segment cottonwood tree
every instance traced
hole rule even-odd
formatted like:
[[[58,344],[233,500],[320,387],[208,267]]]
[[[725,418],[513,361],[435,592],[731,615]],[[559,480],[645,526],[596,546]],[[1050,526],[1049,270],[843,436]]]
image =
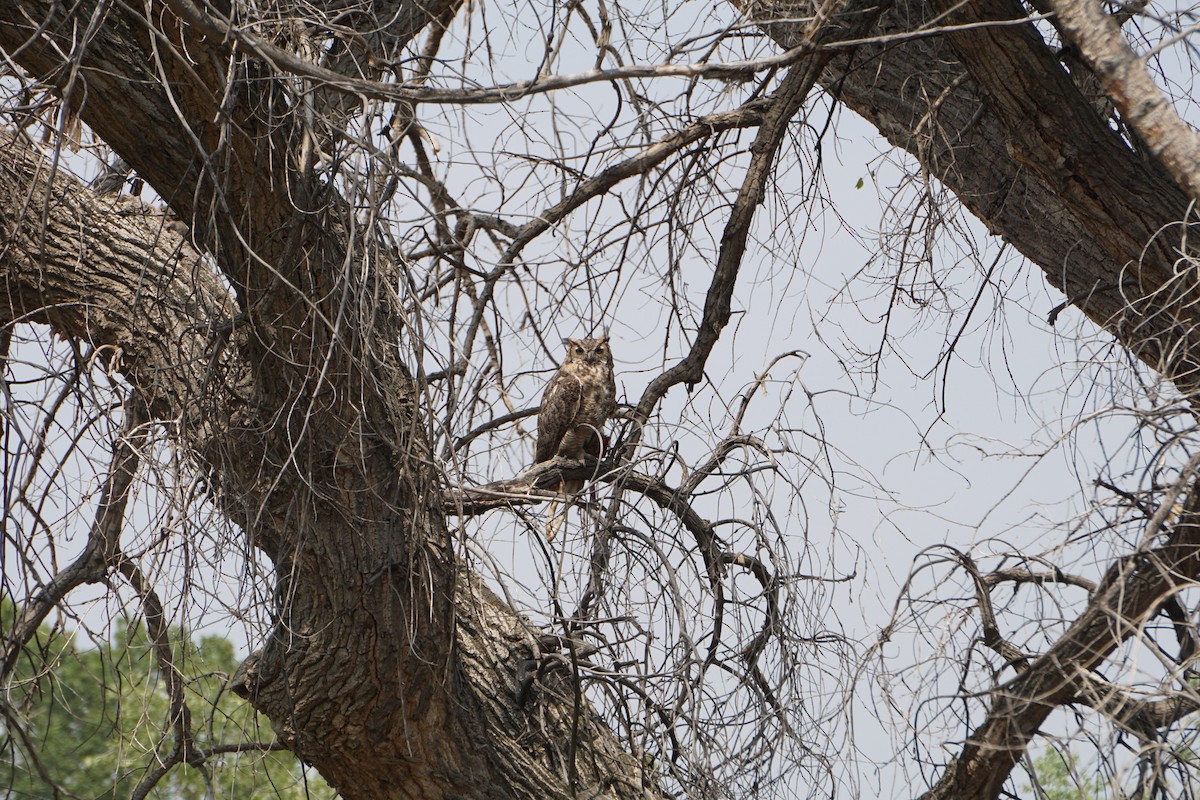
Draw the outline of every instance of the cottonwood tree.
[[[203,711],[192,707],[169,635],[173,615],[201,585],[235,551],[243,578],[233,612],[267,623],[228,685],[269,720],[273,736],[348,797],[627,797],[837,791],[853,730],[836,700],[879,650],[844,639],[829,612],[829,587],[852,576],[855,564],[822,558],[805,534],[805,491],[831,492],[837,431],[801,429],[762,398],[798,356],[786,348],[746,370],[732,396],[706,369],[728,332],[763,199],[799,168],[811,176],[787,207],[800,220],[824,202],[814,160],[789,161],[821,145],[831,102],[855,110],[1031,265],[1172,391],[1146,392],[1145,431],[1168,440],[1141,484],[1106,482],[1131,546],[1090,579],[1039,554],[1010,553],[994,567],[960,547],[939,561],[969,594],[932,607],[962,611],[979,632],[942,659],[962,666],[952,699],[924,698],[962,716],[933,752],[923,730],[911,732],[929,797],[997,797],[1050,715],[1069,706],[1145,741],[1151,779],[1171,785],[1161,742],[1192,709],[1190,587],[1199,570],[1195,459],[1186,459],[1195,281],[1186,233],[1196,182],[1194,140],[1120,29],[1168,30],[1145,11],[1056,0],[1041,8],[998,0],[659,8],[580,3],[513,9],[454,3],[13,2],[0,8],[6,96],[0,207],[6,395],[6,590],[23,608],[4,635],[5,725],[11,757],[52,785],[22,714],[16,664],[38,660],[38,628],[87,584],[136,603],[171,703],[133,794],[144,797],[176,765],[206,768],[219,752],[196,744]],[[559,337],[624,324],[637,295],[661,301],[655,346],[599,461],[527,471],[528,428]],[[1161,698],[1144,698],[1099,671],[1130,656],[1127,641],[1165,641],[1151,625],[1165,613],[1178,646],[1163,658]],[[1010,586],[1081,592],[1062,600],[1066,622],[1013,642],[1014,608],[995,599]],[[540,503],[563,474],[594,478],[557,550],[543,546]],[[90,513],[82,552],[59,564],[64,529]],[[914,260],[888,259],[900,297]],[[95,469],[88,480],[65,478],[71,458]]]

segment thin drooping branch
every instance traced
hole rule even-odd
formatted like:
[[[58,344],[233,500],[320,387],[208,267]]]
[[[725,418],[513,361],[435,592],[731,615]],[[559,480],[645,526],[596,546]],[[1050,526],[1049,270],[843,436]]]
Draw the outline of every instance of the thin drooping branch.
[[[614,485],[617,492],[628,491],[643,495],[679,520],[695,539],[715,596],[718,597],[718,628],[720,608],[721,552],[718,539],[710,523],[694,510],[687,495],[656,478],[636,471],[623,462],[604,462],[588,457],[582,464],[558,457],[536,465],[510,480],[495,482],[482,487],[462,488],[445,499],[446,508],[461,517],[476,515],[492,509],[554,500],[561,495],[552,489],[566,480],[593,480]],[[581,608],[572,614],[572,618],[585,618],[586,605],[581,604]]]
[[[713,476],[733,453],[742,450],[751,450],[765,456],[767,452],[763,443],[758,437],[741,434],[732,434],[719,442],[707,459],[694,468],[680,487],[681,494],[685,497],[690,497],[702,482]],[[739,426],[739,420],[735,419],[732,429],[736,430]]]
[[[11,629],[5,636],[3,661],[0,665],[0,685],[5,685],[23,650],[36,633],[48,614],[59,605],[70,591],[84,584],[103,582],[120,560],[120,537],[130,491],[140,463],[140,452],[147,439],[147,411],[138,390],[130,392],[125,407],[125,425],[115,440],[109,468],[103,483],[95,515],[84,550],[74,562],[56,574],[47,585],[25,604]]]
[[[589,458],[580,464],[560,457],[534,466],[512,479],[475,487],[458,489],[446,498],[445,506],[461,517],[481,514],[493,509],[551,501],[559,496],[555,488],[563,481],[589,479],[613,485],[616,489],[641,494],[678,519],[694,538],[710,582],[714,603],[713,627],[707,654],[698,674],[693,677],[693,685],[700,680],[705,669],[715,663],[723,638],[725,598],[721,585],[726,567],[746,569],[760,583],[766,605],[763,626],[740,654],[753,681],[765,700],[778,712],[783,725],[787,727],[785,710],[781,708],[758,664],[759,657],[771,639],[779,635],[782,625],[779,596],[781,583],[762,560],[751,555],[725,551],[709,522],[698,514],[691,505],[690,492],[674,488],[659,479],[614,462],[604,462]],[[582,619],[585,606],[571,614],[571,619]],[[618,532],[631,533],[628,529],[618,526]]]
[[[803,43],[796,49],[811,48],[809,56],[792,67],[765,103],[762,120],[750,149],[751,156],[747,171],[723,231],[716,264],[705,299],[700,322],[687,356],[651,380],[632,412],[629,436],[617,448],[616,459],[619,465],[629,465],[633,461],[644,427],[667,392],[676,385],[700,383],[706,362],[730,318],[732,296],[756,210],[763,201],[774,164],[789,125],[801,107],[832,56],[833,50],[823,50],[820,45],[851,39],[870,29],[884,7],[867,0],[827,0],[807,27]],[[691,511],[688,497],[673,493],[660,499],[626,480],[634,473],[618,469],[621,479],[617,482],[605,516],[594,538],[590,559],[588,581],[571,619],[586,620],[603,592],[624,489],[641,490],[665,508],[680,504],[695,518],[690,521],[685,513],[679,516],[695,538],[698,551],[704,563],[715,605],[714,630],[704,667],[714,663],[723,628],[724,599],[720,546],[710,524]],[[761,680],[758,686],[770,697]]]
[[[774,690],[767,680],[759,663],[759,658],[771,640],[778,637],[782,628],[782,619],[779,600],[780,581],[759,558],[742,553],[723,553],[720,558],[721,564],[739,567],[748,571],[759,582],[766,604],[762,628],[739,654],[755,685],[764,699],[775,711],[783,729],[790,733],[787,711],[781,706]],[[714,628],[713,642],[705,662],[705,668],[715,662],[717,642],[720,638],[720,630]],[[721,594],[719,601],[724,604],[724,598]]]
[[[1200,137],[1179,115],[1152,77],[1144,61],[1130,47],[1118,25],[1102,4],[1085,0],[1047,0],[1056,13],[1062,29],[1075,45],[1126,123],[1130,125],[1181,188],[1185,190],[1194,203],[1200,201]]]
[[[160,780],[168,774],[172,768],[181,763],[195,763],[190,711],[185,701],[183,675],[176,665],[170,638],[170,627],[158,594],[138,566],[118,551],[114,555],[116,569],[138,596],[154,652],[159,674],[164,681],[169,704],[167,723],[174,729],[174,746],[171,752],[143,777],[131,794],[132,800],[144,800]]]
[[[169,636],[169,624],[159,597],[143,573],[123,552],[120,542],[128,501],[141,461],[141,453],[149,438],[149,411],[138,389],[129,392],[124,408],[125,420],[122,429],[114,440],[112,457],[101,490],[94,519],[82,554],[70,565],[55,575],[47,585],[22,607],[11,631],[6,634],[3,663],[0,667],[0,683],[5,683],[24,649],[48,614],[62,603],[67,593],[81,585],[91,583],[112,583],[114,574],[123,576],[139,597],[145,622],[153,645],[159,673],[164,678],[169,704],[168,724],[174,729],[175,747],[167,758],[159,762],[135,788],[131,797],[142,800],[176,764],[193,761],[190,716],[185,700],[183,678],[176,666]]]
[[[632,423],[629,435],[620,446],[617,460],[624,465],[632,461],[645,425],[667,392],[679,384],[693,385],[701,381],[706,362],[730,318],[732,297],[754,216],[765,195],[768,180],[787,129],[834,53],[818,46],[854,38],[869,30],[885,6],[866,0],[827,0],[807,27],[801,48],[811,47],[810,57],[792,67],[766,102],[761,124],[750,149],[751,159],[722,235],[717,262],[706,296],[699,325],[687,356],[651,380],[630,416]],[[611,551],[611,538],[621,501],[621,491],[614,493],[607,514],[608,522],[599,529],[593,544],[587,585],[574,616],[583,618],[601,595]],[[718,615],[722,606],[720,583],[719,551],[711,527],[706,523],[693,529],[717,601]],[[709,659],[719,640],[719,636],[712,641]]]
[[[65,794],[54,777],[47,768],[40,755],[39,742],[34,739],[26,729],[24,722],[16,714],[13,705],[7,702],[0,702],[0,715],[3,719],[7,735],[19,741],[25,757],[37,773],[46,787],[52,791],[56,799]]]

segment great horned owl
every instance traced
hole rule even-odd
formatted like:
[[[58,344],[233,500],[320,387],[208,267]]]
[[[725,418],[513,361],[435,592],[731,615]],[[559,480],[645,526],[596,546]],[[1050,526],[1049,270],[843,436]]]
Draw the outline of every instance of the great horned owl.
[[[566,339],[567,357],[548,384],[543,396],[538,419],[538,433],[534,458],[535,465],[550,460],[557,456],[581,462],[585,454],[600,457],[603,447],[602,428],[615,411],[616,400],[615,378],[609,340],[605,338]],[[569,497],[579,492],[583,485],[583,481],[568,481],[560,488]],[[552,538],[558,526],[552,522],[546,537]],[[552,508],[550,517],[556,518]]]

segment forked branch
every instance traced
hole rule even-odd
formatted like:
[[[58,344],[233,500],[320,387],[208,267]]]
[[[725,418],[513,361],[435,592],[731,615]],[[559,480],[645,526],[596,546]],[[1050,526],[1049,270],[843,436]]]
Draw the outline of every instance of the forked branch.
[[[50,582],[25,605],[4,644],[4,658],[0,668],[0,685],[6,683],[23,650],[36,633],[48,614],[61,603],[67,594],[83,584],[103,582],[120,560],[120,536],[130,491],[140,463],[140,452],[147,438],[147,411],[139,392],[134,389],[125,405],[125,422],[123,430],[115,439],[108,473],[104,481],[95,515],[83,553],[70,565],[56,574]]]
[[[690,350],[684,358],[654,379],[642,394],[633,414],[634,428],[626,447],[625,458],[629,457],[640,438],[642,426],[648,421],[660,401],[672,387],[680,384],[695,385],[701,381],[706,362],[722,331],[730,319],[732,294],[755,213],[765,196],[766,184],[773,172],[773,166],[788,126],[805,101],[834,53],[815,46],[856,38],[872,27],[888,3],[869,0],[826,0],[820,7],[807,32],[807,39],[814,48],[810,56],[791,68],[771,97],[751,149],[751,160],[722,235],[716,267],[707,292],[701,320]]]

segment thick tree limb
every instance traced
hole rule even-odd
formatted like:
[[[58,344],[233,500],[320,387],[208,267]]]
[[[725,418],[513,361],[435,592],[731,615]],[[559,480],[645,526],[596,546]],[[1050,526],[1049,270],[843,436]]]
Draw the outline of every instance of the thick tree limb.
[[[1144,62],[1129,46],[1118,25],[1101,4],[1084,0],[1047,0],[1057,15],[1062,29],[1075,45],[1126,122],[1134,129],[1178,185],[1186,191],[1194,203],[1200,201],[1200,137],[1178,114],[1151,76]]]
[[[1146,743],[1153,742],[1161,730],[1200,710],[1200,699],[1193,688],[1182,688],[1177,695],[1157,700],[1136,697],[1125,688],[1111,683],[1090,672],[1078,672],[1075,679],[1079,687],[1076,700],[1092,707],[1121,728],[1130,732]]]
[[[283,225],[288,215],[267,219],[260,214],[281,214],[277,200],[286,192],[286,162],[261,163],[250,118],[229,120],[223,109],[229,58],[216,47],[191,41],[184,57],[180,23],[169,10],[153,4],[146,9],[153,19],[141,16],[131,6],[90,1],[69,6],[47,2],[5,3],[0,10],[0,50],[11,54],[29,73],[58,89],[81,118],[145,179],[226,266],[240,265],[248,259],[244,245],[259,238],[243,224],[258,216],[260,223]],[[72,35],[80,18],[95,18],[102,33],[81,40]],[[263,241],[254,250],[269,262],[273,254]],[[226,162],[219,176],[212,166],[220,151]],[[235,269],[230,276],[235,285],[245,279],[244,269]]]
[[[446,549],[448,537],[431,478],[421,473],[419,443],[410,444],[416,422],[405,378],[384,365],[370,373],[386,393],[359,418],[352,427],[330,415],[314,430],[280,428],[270,415],[293,398],[273,396],[241,361],[246,330],[220,277],[178,234],[167,218],[134,200],[100,198],[61,173],[55,182],[28,140],[7,137],[0,148],[0,319],[45,322],[60,334],[114,349],[118,370],[145,395],[155,417],[172,422],[180,441],[232,491],[219,495],[226,514],[277,561],[281,583],[280,628],[240,671],[237,690],[270,718],[282,743],[301,754],[348,797],[387,797],[409,792],[487,797],[546,798],[577,794],[614,798],[660,796],[647,763],[627,754],[586,704],[581,710],[566,675],[550,680],[525,708],[518,706],[516,676],[531,651],[529,626],[472,577],[460,572]],[[303,482],[279,459],[299,452],[306,458]],[[419,466],[400,468],[414,456]]]

